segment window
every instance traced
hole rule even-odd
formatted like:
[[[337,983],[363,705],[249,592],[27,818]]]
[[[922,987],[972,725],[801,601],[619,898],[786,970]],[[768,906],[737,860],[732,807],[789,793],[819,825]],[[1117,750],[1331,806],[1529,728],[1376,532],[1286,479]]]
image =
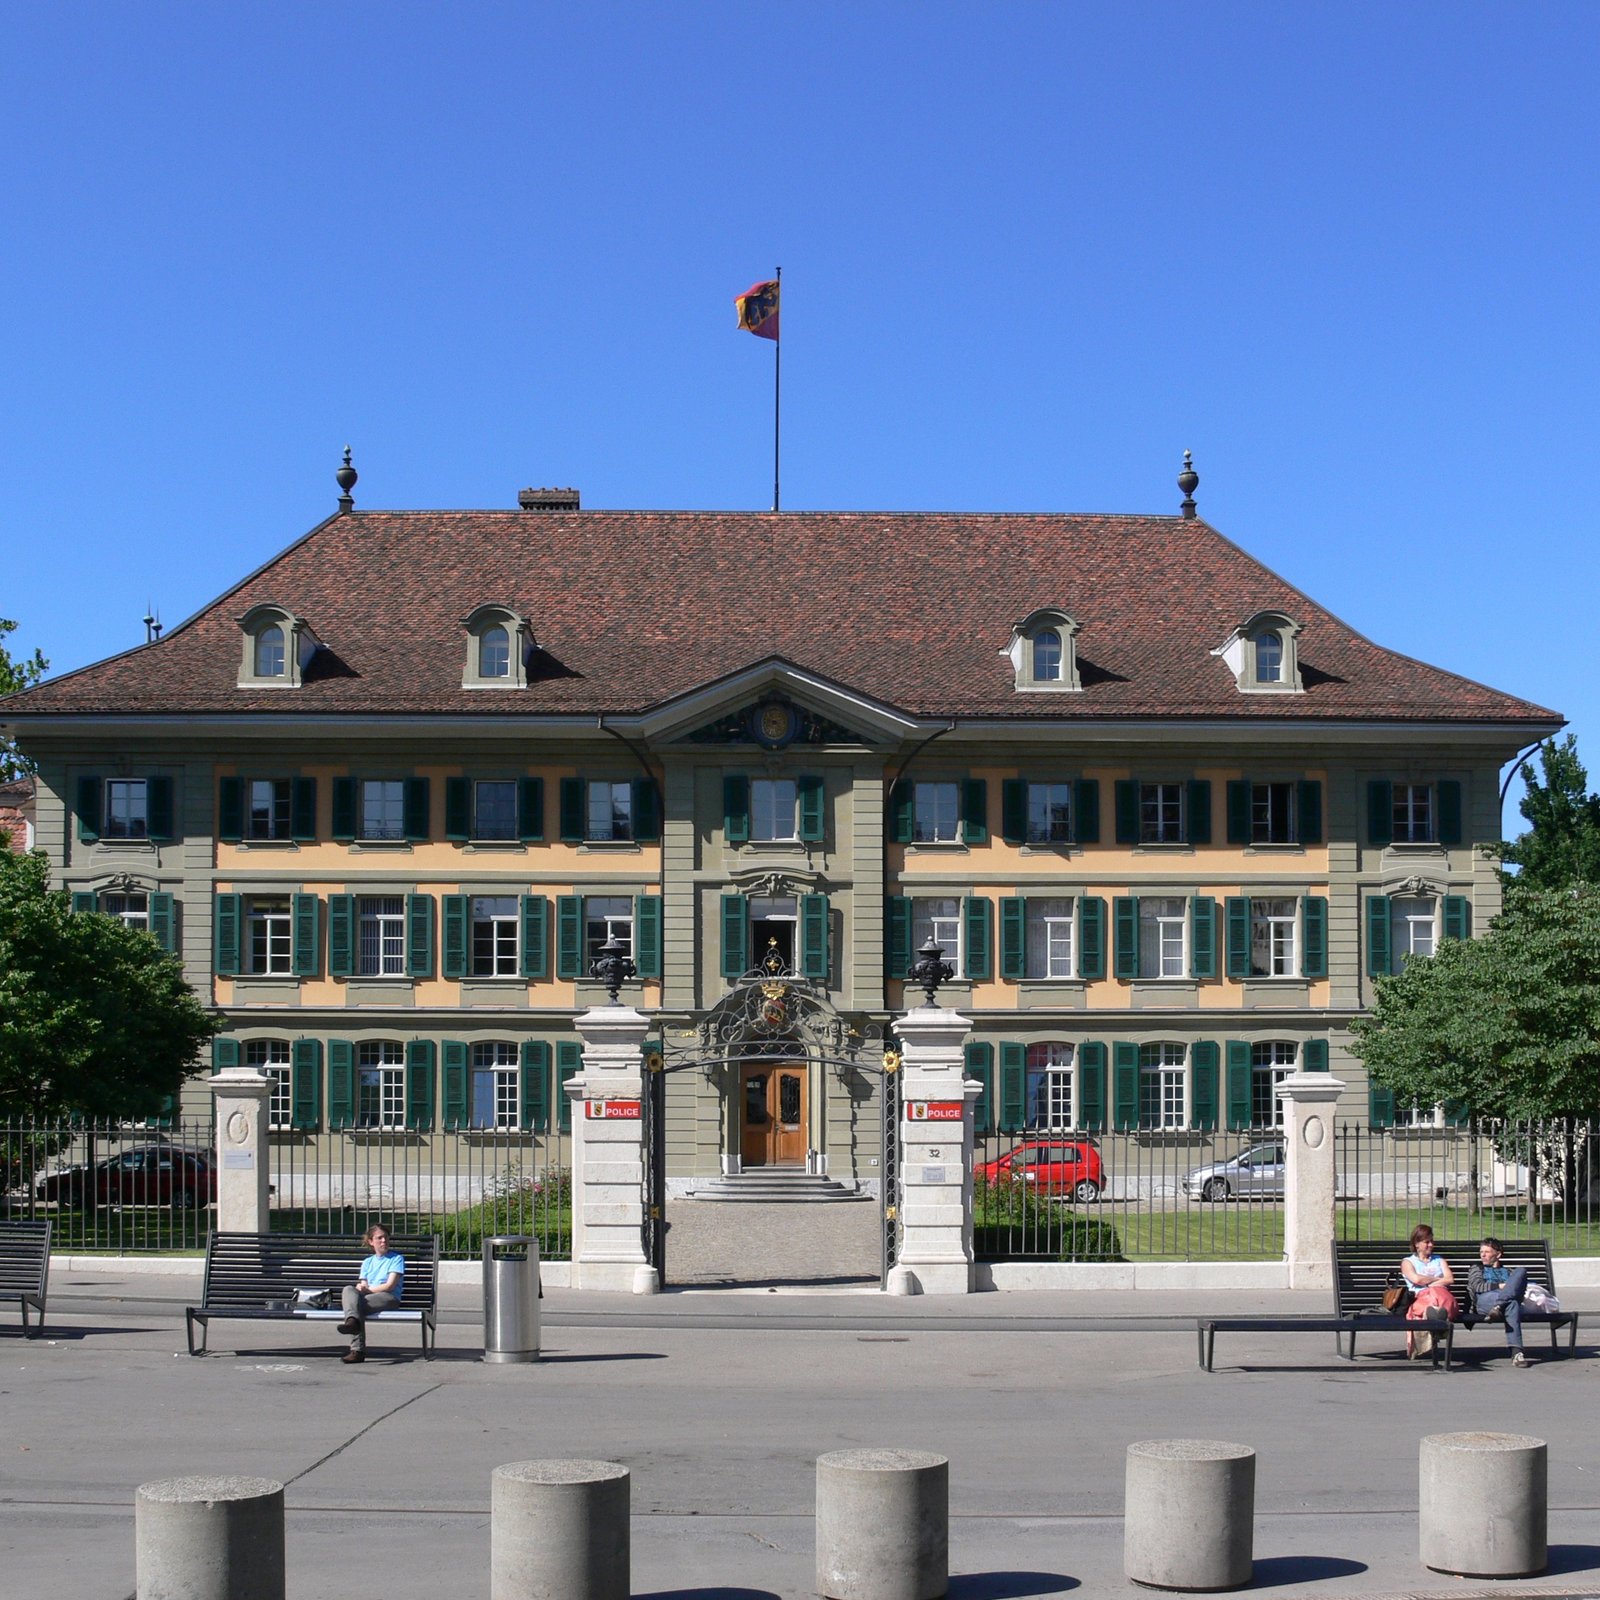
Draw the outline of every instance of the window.
[[[914,786],[914,811],[913,840],[918,843],[939,842],[954,842],[959,836],[959,784],[952,782],[917,782]]]
[[[471,975],[475,977],[509,977],[518,975],[518,932],[519,904],[516,896],[472,897],[470,905],[471,935]]]
[[[505,1041],[473,1043],[471,1052],[469,1116],[469,1127],[476,1129],[515,1130],[519,1124],[519,1079],[516,1045]]]
[[[397,780],[362,780],[361,787],[360,837],[364,840],[396,841],[405,839],[405,783]]]
[[[1405,958],[1412,956],[1432,956],[1436,947],[1436,901],[1428,897],[1403,898],[1395,896],[1390,903],[1392,952],[1392,970],[1398,971]]]
[[[1291,782],[1269,782],[1251,784],[1251,844],[1285,844],[1295,842],[1296,788]]]
[[[356,1127],[366,1129],[398,1129],[404,1126],[404,1070],[402,1046],[397,1042],[363,1042],[358,1048]]]
[[[269,1128],[276,1130],[290,1129],[293,1120],[292,1081],[289,1044],[286,1040],[247,1041],[244,1048],[244,1065],[268,1077],[271,1085],[269,1100]]]
[[[268,603],[254,606],[238,620],[241,631],[241,653],[238,659],[237,687],[297,688],[301,683],[303,668],[309,663],[319,646],[314,633],[303,621],[278,604]]]
[[[148,895],[144,893],[104,893],[100,898],[100,910],[106,914],[115,917],[127,926],[146,932],[149,927]]]
[[[589,964],[600,957],[602,946],[614,937],[622,943],[624,955],[631,957],[633,953],[633,900],[629,897],[591,897],[584,898],[586,966],[585,974]]]
[[[1283,1126],[1282,1104],[1276,1093],[1278,1085],[1295,1071],[1297,1049],[1291,1041],[1274,1041],[1252,1045],[1251,1056],[1251,1085],[1252,1127],[1274,1128]]]
[[[591,841],[627,841],[633,839],[633,788],[630,782],[590,781],[587,785],[587,839]]]
[[[1072,785],[1068,783],[1031,783],[1027,784],[1027,842],[1032,843],[1066,843],[1072,840]]]
[[[761,967],[775,951],[784,967],[795,971],[795,936],[798,917],[798,900],[794,897],[771,897],[751,896],[748,902],[753,966]]]
[[[1035,610],[1013,626],[1009,644],[1003,653],[1010,661],[1015,674],[1015,686],[1020,691],[1071,692],[1081,688],[1074,644],[1080,624],[1058,607],[1044,607]]]
[[[519,837],[517,786],[514,781],[482,780],[474,782],[472,832],[473,839],[489,841],[512,840]]]
[[[958,979],[965,974],[962,954],[960,900],[955,898],[917,898],[912,900],[912,927],[913,959],[918,959],[918,953],[931,937],[940,947],[946,960],[951,964]]]
[[[1255,648],[1256,682],[1278,684],[1283,678],[1283,637],[1275,631],[1267,630],[1256,636]]]
[[[1399,843],[1429,843],[1434,839],[1433,794],[1431,785],[1395,783],[1393,787],[1393,814],[1392,839]]]
[[[1144,844],[1184,843],[1183,784],[1175,782],[1147,782],[1140,785],[1140,842]]]
[[[359,976],[404,976],[405,946],[405,902],[402,896],[362,897],[358,902],[359,924],[359,946],[357,970]]]
[[[104,837],[108,839],[146,839],[148,834],[147,783],[142,780],[108,780],[106,784]]]
[[[244,836],[253,840],[285,839],[291,837],[291,784],[286,780],[250,780],[247,791],[248,799]]]
[[[1139,941],[1140,977],[1148,979],[1181,978],[1187,976],[1187,902],[1182,898],[1141,897],[1139,901],[1140,929]]]
[[[1042,1043],[1028,1046],[1026,1057],[1025,1128],[1030,1131],[1069,1131],[1075,1126],[1073,1102],[1074,1052],[1072,1045],[1060,1043]]]
[[[254,654],[254,670],[256,676],[265,678],[282,677],[286,671],[285,633],[281,625],[273,624],[262,629],[256,636]]]
[[[1026,976],[1031,979],[1071,979],[1074,975],[1074,907],[1071,898],[1030,898],[1026,901]]]
[[[503,605],[489,604],[476,607],[463,621],[466,631],[462,684],[467,689],[507,689],[525,687],[527,680],[528,656],[532,642],[531,631],[525,618]]]
[[[1033,677],[1036,682],[1054,682],[1060,680],[1062,669],[1062,642],[1060,633],[1054,629],[1045,629],[1035,636],[1033,642]]]
[[[479,639],[479,672],[481,677],[489,679],[509,677],[511,668],[510,636],[506,628],[497,624],[484,630]]]
[[[1154,1130],[1179,1129],[1185,1126],[1185,1050],[1180,1043],[1160,1043],[1140,1046],[1140,1128]]]
[[[1297,905],[1294,898],[1252,898],[1250,902],[1251,920],[1251,977],[1292,977],[1297,975],[1296,952]]]
[[[775,841],[792,840],[797,837],[797,782],[792,779],[753,779],[750,785],[750,837],[757,841]]]
[[[292,974],[292,922],[288,897],[248,899],[246,911],[246,969],[250,974],[279,976]]]

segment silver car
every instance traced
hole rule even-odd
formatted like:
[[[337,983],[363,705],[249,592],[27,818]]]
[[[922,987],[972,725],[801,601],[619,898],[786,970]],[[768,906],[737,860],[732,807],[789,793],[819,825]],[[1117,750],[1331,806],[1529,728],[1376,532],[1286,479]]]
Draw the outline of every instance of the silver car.
[[[1258,1196],[1281,1198],[1284,1193],[1284,1150],[1281,1143],[1264,1143],[1247,1150],[1233,1159],[1214,1163],[1194,1169],[1184,1179],[1184,1191],[1189,1197],[1210,1201],[1222,1201],[1233,1197]]]

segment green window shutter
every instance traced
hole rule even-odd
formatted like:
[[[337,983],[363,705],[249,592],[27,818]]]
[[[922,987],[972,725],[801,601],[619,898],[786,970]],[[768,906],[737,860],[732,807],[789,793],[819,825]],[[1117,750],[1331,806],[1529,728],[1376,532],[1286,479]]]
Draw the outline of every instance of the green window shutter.
[[[175,837],[174,814],[174,791],[173,780],[165,775],[147,779],[146,786],[147,812],[147,833],[152,841],[170,841]]]
[[[886,901],[886,980],[904,980],[912,962],[911,949],[912,904],[909,897],[891,896]]]
[[[830,972],[830,900],[825,894],[808,894],[801,898],[802,972],[805,978],[826,982]]]
[[[1462,940],[1471,938],[1471,901],[1465,896],[1445,895],[1442,904],[1443,930],[1445,938]]]
[[[1114,900],[1114,974],[1117,979],[1130,980],[1138,977],[1140,969],[1140,951],[1139,946],[1140,924],[1138,899],[1133,897],[1119,897]]]
[[[1303,845],[1321,844],[1323,837],[1322,798],[1322,784],[1316,780],[1300,780],[1297,785],[1296,840]]]
[[[1387,1129],[1395,1126],[1396,1110],[1394,1091],[1369,1082],[1369,1122],[1372,1129]]]
[[[1001,903],[1001,978],[1016,982],[1026,976],[1026,898],[1019,896],[1002,898]]]
[[[549,1128],[549,1112],[550,1046],[546,1041],[529,1039],[523,1041],[521,1048],[521,1123],[523,1131],[543,1133]]]
[[[1191,780],[1187,783],[1186,806],[1187,840],[1192,845],[1206,845],[1211,843],[1212,835],[1211,804],[1211,785],[1209,780]]]
[[[1013,845],[1020,845],[1026,842],[1027,821],[1027,781],[1020,779],[1004,779],[1002,783],[1002,824],[1001,835],[1004,842]]]
[[[1194,1130],[1209,1132],[1216,1130],[1218,1122],[1218,1106],[1219,1046],[1214,1040],[1199,1040],[1190,1046],[1191,1100],[1191,1126]]]
[[[291,1121],[294,1130],[314,1132],[320,1127],[321,1117],[322,1042],[314,1038],[302,1038],[294,1041],[291,1052],[291,1094],[292,1104]]]
[[[1100,785],[1097,779],[1078,779],[1074,785],[1074,805],[1072,822],[1075,842],[1079,844],[1094,844],[1100,842]]]
[[[87,891],[73,891],[71,899],[71,908],[74,913],[88,913],[96,911],[98,907],[97,895],[93,892]]]
[[[967,978],[974,981],[988,981],[992,975],[992,904],[986,897],[966,897],[963,902],[964,973]]]
[[[404,798],[404,828],[407,839],[413,842],[427,841],[431,834],[431,786],[428,777],[413,777],[405,781]]]
[[[578,1040],[560,1040],[557,1045],[557,1075],[556,1090],[558,1102],[558,1127],[562,1132],[570,1131],[572,1124],[572,1101],[566,1090],[567,1082],[582,1070],[582,1046]]]
[[[747,896],[725,893],[721,898],[721,975],[726,978],[739,978],[749,967],[748,939],[749,929]]]
[[[889,802],[892,826],[892,837],[895,843],[908,844],[912,841],[914,829],[914,787],[908,780],[899,779],[891,786]]]
[[[328,896],[328,974],[330,978],[349,978],[355,974],[355,896],[347,894],[337,894]],[[333,1057],[330,1049],[330,1072]],[[331,1111],[331,1092],[330,1088],[330,1115]]]
[[[642,895],[635,898],[634,956],[638,978],[658,980],[662,977],[662,915],[663,903],[660,896]]]
[[[1247,780],[1229,780],[1227,784],[1227,838],[1230,845],[1247,846],[1251,843],[1253,831],[1252,798],[1252,784]]]
[[[1328,974],[1328,902],[1325,897],[1309,896],[1303,900],[1303,947],[1302,976],[1308,979],[1325,978]]]
[[[1021,1042],[1007,1041],[1000,1045],[1001,1092],[1000,1119],[1000,1132],[1010,1134],[1022,1131],[1026,1121],[1026,1048]]]
[[[470,838],[471,828],[469,779],[461,776],[450,776],[445,779],[445,838],[451,842],[465,842]]]
[[[445,1041],[442,1046],[442,1093],[441,1098],[442,1126],[445,1131],[456,1131],[470,1125],[468,1090],[468,1045],[462,1041]]]
[[[1117,1132],[1130,1132],[1138,1129],[1140,1118],[1139,1091],[1139,1046],[1134,1043],[1119,1040],[1114,1047],[1113,1124]]]
[[[176,902],[171,893],[151,893],[148,900],[149,931],[164,951],[171,953],[177,952]]]
[[[217,831],[219,840],[226,843],[236,843],[241,841],[243,836],[243,779],[234,776],[220,778],[218,789]]]
[[[356,834],[356,780],[352,777],[337,777],[333,779],[331,829],[333,839],[337,842],[352,842]],[[331,1093],[330,1089],[330,1119],[332,1114]],[[330,1074],[332,1069],[332,1057],[330,1051]]]
[[[979,845],[987,843],[989,837],[987,795],[987,780],[969,778],[962,781],[961,790],[961,828],[963,842],[968,845]]]
[[[803,842],[821,844],[825,838],[825,781],[821,775],[801,775],[797,781],[798,809],[798,835]]]
[[[328,1127],[331,1132],[353,1127],[355,1116],[355,1051],[353,1042],[346,1039],[331,1039],[327,1046],[328,1070]]]
[[[560,840],[569,843],[580,843],[586,838],[587,826],[585,785],[581,777],[564,777],[560,780],[559,801]]]
[[[1089,1041],[1079,1046],[1078,1065],[1080,1079],[1079,1094],[1079,1129],[1085,1133],[1096,1134],[1103,1132],[1106,1124],[1106,1091],[1107,1049],[1103,1041]]]
[[[100,836],[103,788],[103,781],[100,777],[84,775],[77,780],[77,839],[85,844],[96,842]]]
[[[531,980],[542,980],[549,976],[548,927],[548,898],[540,895],[525,895],[520,897],[521,943],[521,976]]]
[[[292,969],[296,977],[311,978],[318,976],[320,969],[320,901],[317,895],[310,893],[296,893],[291,896],[292,935]]]
[[[409,976],[424,979],[433,977],[434,968],[434,927],[435,903],[432,896],[424,894],[407,895],[406,969]]]
[[[750,830],[750,784],[747,775],[729,774],[723,777],[724,831],[725,843],[740,844],[748,842]]]
[[[1133,780],[1115,780],[1115,836],[1117,844],[1136,845],[1140,837],[1140,784]]]
[[[1246,897],[1228,897],[1225,903],[1226,927],[1226,974],[1231,979],[1248,979],[1251,971],[1251,913],[1250,900]]]
[[[239,1040],[229,1037],[217,1037],[212,1042],[212,1075],[223,1070],[238,1068],[241,1060],[241,1049]]]
[[[448,980],[462,980],[468,975],[468,932],[469,896],[451,893],[442,897],[442,922],[441,976]]]
[[[583,904],[581,896],[562,896],[557,899],[557,975],[559,979],[575,980],[583,977]]]
[[[1367,968],[1368,976],[1377,977],[1388,975],[1392,968],[1391,943],[1391,915],[1390,902],[1388,896],[1372,895],[1366,899]]]
[[[1191,975],[1196,979],[1214,979],[1217,975],[1217,954],[1216,943],[1217,903],[1213,897],[1196,896],[1191,899],[1190,909],[1191,937],[1190,941]]]
[[[1369,843],[1375,846],[1387,846],[1392,842],[1393,820],[1393,786],[1390,780],[1371,780],[1367,786],[1368,831]]]
[[[291,835],[295,842],[315,842],[317,835],[317,780],[313,777],[297,777],[291,781]]]
[[[543,777],[526,776],[518,780],[518,830],[520,843],[542,842],[545,835],[544,820],[545,804]]]
[[[633,830],[635,840],[641,842],[658,842],[661,836],[661,811],[659,791],[653,778],[646,777],[633,780]]]
[[[1102,979],[1106,976],[1106,901],[1099,897],[1080,897],[1078,905],[1079,935],[1079,976],[1085,980]]]
[[[1227,1126],[1230,1131],[1243,1131],[1250,1128],[1253,1118],[1253,1074],[1252,1047],[1248,1041],[1230,1040],[1226,1047],[1226,1074]]]
[[[1309,1038],[1302,1043],[1300,1066],[1302,1071],[1313,1072],[1327,1072],[1329,1068],[1329,1046],[1326,1038]]]
[[[406,1046],[406,1127],[413,1131],[431,1131],[434,1115],[436,1048],[432,1040],[411,1040]]]
[[[217,976],[231,976],[239,973],[241,965],[242,895],[235,893],[218,893],[214,901],[214,971]]]
[[[1436,786],[1438,813],[1438,842],[1447,847],[1461,845],[1463,837],[1462,784],[1456,780],[1440,780]]]
[[[990,1043],[969,1041],[964,1049],[964,1065],[966,1078],[981,1084],[981,1092],[974,1104],[974,1135],[981,1138],[993,1130],[993,1047]]]

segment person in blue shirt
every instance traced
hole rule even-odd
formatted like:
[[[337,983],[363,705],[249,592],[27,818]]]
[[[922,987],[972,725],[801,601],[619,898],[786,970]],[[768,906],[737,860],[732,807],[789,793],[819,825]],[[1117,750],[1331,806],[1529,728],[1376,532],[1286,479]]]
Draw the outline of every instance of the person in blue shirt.
[[[1512,1360],[1515,1367],[1524,1368],[1529,1364],[1524,1351],[1521,1321],[1523,1298],[1527,1291],[1528,1277],[1526,1268],[1506,1268],[1501,1261],[1503,1247],[1498,1239],[1487,1237],[1480,1243],[1479,1262],[1469,1270],[1468,1285],[1474,1309],[1488,1320],[1504,1320],[1506,1341],[1513,1353]]]
[[[381,1224],[373,1224],[368,1230],[363,1241],[371,1252],[363,1261],[357,1283],[345,1287],[342,1292],[344,1319],[338,1326],[341,1333],[351,1336],[352,1343],[341,1361],[349,1365],[365,1360],[365,1318],[398,1307],[402,1301],[405,1263],[402,1255],[389,1253],[389,1231]]]

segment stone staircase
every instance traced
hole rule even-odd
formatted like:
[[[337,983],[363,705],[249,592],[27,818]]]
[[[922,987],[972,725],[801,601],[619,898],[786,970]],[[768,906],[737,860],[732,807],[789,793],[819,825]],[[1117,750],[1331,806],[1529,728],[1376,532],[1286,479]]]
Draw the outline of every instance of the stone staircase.
[[[754,1168],[735,1175],[724,1175],[704,1180],[686,1192],[685,1198],[695,1201],[753,1204],[785,1204],[857,1201],[871,1198],[864,1190],[829,1177],[789,1168]]]

